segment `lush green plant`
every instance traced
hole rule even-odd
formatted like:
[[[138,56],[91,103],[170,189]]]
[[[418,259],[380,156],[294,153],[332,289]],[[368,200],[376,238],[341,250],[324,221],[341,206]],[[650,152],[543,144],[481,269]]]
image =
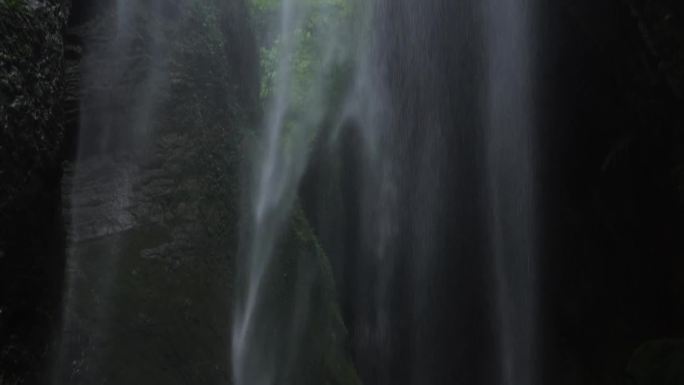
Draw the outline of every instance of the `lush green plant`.
[[[8,8],[8,9],[17,10],[24,7],[26,4],[25,0],[3,0],[2,2],[2,6],[4,6]]]
[[[252,16],[260,34],[260,64],[261,76],[260,97],[268,125],[274,122],[279,126],[267,128],[278,130],[280,136],[279,149],[285,154],[300,156],[311,148],[321,132],[332,126],[350,87],[350,76],[354,55],[352,40],[340,37],[351,36],[352,21],[352,0],[291,0],[289,4],[296,15],[291,30],[281,31],[279,16],[282,0],[251,0]],[[291,310],[304,305],[312,309],[307,316],[297,320],[307,331],[288,348],[296,359],[283,370],[289,372],[286,383],[355,385],[360,383],[355,369],[345,349],[347,335],[337,302],[333,275],[328,258],[323,251],[301,208],[295,208],[280,243],[276,245],[276,255],[266,274],[271,274],[261,294],[262,308],[267,310],[270,316],[261,318],[255,327],[292,334],[285,321],[292,318]],[[273,349],[279,352],[282,347],[275,343]],[[300,276],[315,277],[304,281]],[[308,296],[302,297],[302,290],[306,290]],[[277,101],[285,103],[280,105],[276,106]],[[297,288],[306,285],[307,289]]]
[[[252,13],[256,26],[262,30],[261,34],[269,38],[261,38],[260,57],[261,80],[260,93],[263,107],[267,109],[276,95],[276,87],[283,87],[278,91],[288,93],[279,97],[287,99],[287,107],[282,121],[284,151],[302,151],[295,145],[303,140],[313,143],[320,133],[336,124],[336,116],[340,114],[341,104],[351,85],[350,78],[353,68],[355,51],[357,42],[353,39],[355,23],[354,13],[362,8],[354,0],[293,0],[290,4],[292,11],[298,14],[294,29],[286,32],[289,36],[281,36],[279,14],[282,1],[262,0],[252,0]],[[288,46],[283,46],[287,40]]]
[[[304,9],[305,21],[294,31],[295,53],[291,57],[290,67],[295,80],[292,92],[295,106],[306,103],[307,93],[310,97],[311,84],[315,79],[317,72],[338,70],[335,68],[325,68],[323,52],[331,42],[329,34],[333,31],[344,33],[351,23],[351,3],[347,0],[294,0]],[[261,49],[262,86],[260,95],[265,99],[272,95],[280,58],[282,54],[282,36],[277,36],[273,41],[267,42]],[[273,19],[281,1],[271,0],[252,0],[253,11],[258,19],[270,19],[270,25],[277,25],[278,21]],[[348,46],[341,49],[349,49]],[[333,67],[339,63],[333,63]]]

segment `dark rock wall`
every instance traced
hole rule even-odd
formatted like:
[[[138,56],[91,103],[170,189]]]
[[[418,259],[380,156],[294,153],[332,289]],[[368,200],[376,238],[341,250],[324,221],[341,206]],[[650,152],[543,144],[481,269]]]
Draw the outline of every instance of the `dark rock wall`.
[[[67,96],[67,80],[65,75],[64,38],[69,8],[57,0],[30,6],[23,1],[8,1],[0,4],[0,76],[0,195],[0,218],[6,219],[8,215],[45,190],[45,184],[60,166],[64,133],[64,101]]]
[[[542,228],[540,292],[543,358],[540,362],[545,383],[568,384],[621,384],[626,382],[626,368],[634,351],[647,340],[684,337],[684,304],[682,271],[684,217],[681,173],[684,148],[682,133],[681,50],[683,20],[679,3],[666,1],[578,1],[570,3],[547,3],[541,7],[539,36],[543,39],[538,55],[540,130],[538,134],[543,151],[537,183],[541,192],[540,209]]]
[[[163,3],[166,38],[173,42],[172,84],[159,99],[159,113],[154,120],[154,140],[149,143],[144,161],[127,154],[80,165],[82,172],[75,176],[73,162],[79,155],[79,134],[98,127],[80,127],[85,96],[94,85],[85,82],[88,65],[97,65],[93,43],[110,19],[113,2],[73,2],[73,7],[63,4],[10,1],[0,3],[0,84],[2,132],[0,148],[0,383],[44,384],[66,376],[66,383],[88,382],[92,374],[130,383],[195,379],[204,383],[223,382],[229,378],[228,340],[230,313],[231,265],[237,246],[239,167],[243,160],[240,140],[257,113],[258,61],[244,1],[186,2],[171,0]],[[115,298],[107,305],[112,315],[105,333],[121,337],[106,341],[114,347],[87,358],[100,366],[94,371],[79,367],[80,357],[99,345],[78,337],[90,337],[89,321],[98,314],[96,304],[80,313],[85,302],[78,302],[74,314],[62,314],[67,301],[61,295],[67,287],[81,289],[80,297],[97,301],[104,294]],[[131,205],[113,213],[100,199],[109,197],[121,187],[114,176],[133,172],[134,177],[126,180],[136,190]],[[115,274],[102,268],[116,259],[122,268],[139,271],[138,276],[116,275],[117,288],[110,293],[97,290],[102,275]],[[111,220],[106,214],[133,218],[132,229],[92,234],[82,230]],[[67,259],[84,255],[84,283],[65,281]],[[60,338],[68,319],[78,323],[70,337]],[[60,368],[59,356],[69,357],[77,357]],[[88,239],[73,238],[74,231],[85,235]],[[129,360],[133,363],[124,371],[120,366]],[[102,365],[98,358],[106,357],[110,365]],[[73,218],[92,218],[93,222]],[[146,22],[144,14],[137,22]]]
[[[65,179],[65,215],[69,218],[67,282],[68,287],[55,380],[63,384],[90,384],[100,381],[118,384],[180,384],[185,383],[222,384],[230,381],[230,331],[239,213],[240,168],[243,162],[242,139],[253,126],[258,86],[257,59],[244,1],[200,1],[171,0],[145,3],[128,2],[126,17],[118,20],[115,6],[106,0],[94,13],[85,12],[76,30],[83,44],[81,89],[84,95],[78,155]]]
[[[65,133],[68,122],[67,104],[70,83],[64,57],[64,37],[68,14],[68,4],[60,1],[29,2],[21,1],[2,1],[0,5],[0,378],[10,383],[21,380],[25,383],[39,383],[44,379],[49,352],[49,339],[59,317],[63,263],[63,242],[60,183]]]

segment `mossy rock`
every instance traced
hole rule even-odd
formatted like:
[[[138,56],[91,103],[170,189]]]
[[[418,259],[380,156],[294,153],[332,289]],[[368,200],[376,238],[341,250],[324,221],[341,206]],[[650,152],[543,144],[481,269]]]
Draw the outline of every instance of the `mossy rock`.
[[[264,376],[269,382],[284,385],[356,385],[360,382],[347,350],[347,333],[339,309],[333,276],[328,258],[321,248],[301,208],[296,208],[280,241],[277,245],[275,255],[265,275],[257,309],[251,320],[251,334],[246,360],[247,381],[253,380],[252,376]]]

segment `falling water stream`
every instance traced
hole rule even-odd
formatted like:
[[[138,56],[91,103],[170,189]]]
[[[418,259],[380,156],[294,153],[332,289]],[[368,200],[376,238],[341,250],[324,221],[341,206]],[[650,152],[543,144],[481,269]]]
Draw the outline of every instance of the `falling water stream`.
[[[65,219],[68,226],[68,243],[61,344],[53,375],[55,384],[106,382],[103,367],[115,339],[113,321],[117,317],[114,299],[121,282],[125,243],[120,236],[138,225],[131,208],[136,204],[135,181],[141,177],[139,166],[147,149],[156,117],[159,99],[168,81],[166,77],[164,45],[159,18],[150,17],[144,30],[140,31],[137,26],[141,14],[154,15],[161,11],[161,1],[153,1],[143,6],[131,1],[121,0],[111,12],[108,20],[97,36],[88,36],[89,54],[84,58],[81,82],[84,86],[81,106],[79,147],[75,164],[65,171]]]
[[[247,233],[243,240],[241,256],[246,284],[233,324],[233,361],[236,385],[284,384],[278,374],[289,361],[271,351],[279,343],[257,333],[258,324],[272,322],[276,315],[261,307],[270,284],[266,274],[278,256],[277,247],[300,196],[302,179],[311,162],[352,152],[360,169],[338,189],[352,189],[357,203],[341,200],[347,211],[356,212],[351,227],[343,228],[328,206],[315,225],[334,264],[353,272],[342,276],[347,291],[340,294],[348,305],[344,316],[351,330],[351,346],[362,380],[372,384],[409,383],[414,384],[451,383],[534,384],[534,279],[532,159],[532,140],[531,5],[525,0],[497,0],[454,3],[440,0],[351,2],[282,0],[278,15],[277,65],[255,164]],[[337,27],[312,31],[316,48],[309,82],[301,92],[296,61],[312,15],[323,11],[338,19]],[[342,64],[350,67],[348,82],[332,116],[324,103],[331,79]],[[352,230],[359,244],[341,253],[324,235]],[[325,149],[312,161],[312,142]],[[308,301],[306,292],[293,300],[294,304]],[[342,138],[357,137],[353,149]]]
[[[516,384],[533,383],[533,366],[535,293],[533,289],[534,278],[532,162],[533,148],[531,127],[533,123],[531,70],[530,63],[529,4],[524,0],[487,1],[488,65],[488,103],[487,107],[489,194],[491,213],[490,225],[495,269],[496,294],[498,302],[501,378],[502,384]]]
[[[243,194],[236,262],[221,254],[216,265],[206,266],[210,253],[187,245],[227,237],[225,228],[197,238],[215,211],[200,178],[175,171],[189,162],[184,155],[209,152],[189,147],[215,125],[207,116],[232,107],[221,99],[220,108],[189,110],[164,120],[167,111],[196,103],[202,106],[217,95],[202,75],[225,81],[216,67],[198,68],[187,46],[198,45],[216,57],[229,48],[215,37],[226,30],[206,27],[216,21],[200,2],[116,0],[104,36],[92,36],[81,79],[89,93],[83,96],[78,160],[67,172],[66,211],[70,233],[61,341],[54,367],[54,384],[195,383],[248,385],[327,384],[467,384],[528,385],[536,383],[534,161],[533,5],[527,0],[251,0],[260,39],[262,124],[248,131],[257,139],[239,149],[250,162],[240,187]],[[217,135],[206,142],[219,142],[232,134],[221,127]],[[166,94],[182,95],[166,111]],[[171,41],[170,30],[191,43]],[[185,88],[178,85],[190,78],[200,80]],[[207,161],[193,170],[207,171]],[[220,66],[231,67],[231,56]],[[161,156],[158,148],[173,148]],[[180,204],[168,196],[182,196]],[[210,186],[220,185],[212,175]]]

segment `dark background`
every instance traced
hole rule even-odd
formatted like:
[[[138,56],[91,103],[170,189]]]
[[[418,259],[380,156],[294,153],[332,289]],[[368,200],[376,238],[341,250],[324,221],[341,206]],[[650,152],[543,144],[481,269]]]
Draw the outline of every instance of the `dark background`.
[[[543,226],[541,281],[545,353],[545,377],[548,383],[620,383],[627,363],[636,348],[647,340],[681,338],[684,331],[684,269],[682,169],[684,151],[682,137],[682,4],[674,1],[577,1],[543,6],[540,33],[543,42],[539,57],[541,128],[539,135],[543,153],[538,182],[542,199],[540,210]]]

